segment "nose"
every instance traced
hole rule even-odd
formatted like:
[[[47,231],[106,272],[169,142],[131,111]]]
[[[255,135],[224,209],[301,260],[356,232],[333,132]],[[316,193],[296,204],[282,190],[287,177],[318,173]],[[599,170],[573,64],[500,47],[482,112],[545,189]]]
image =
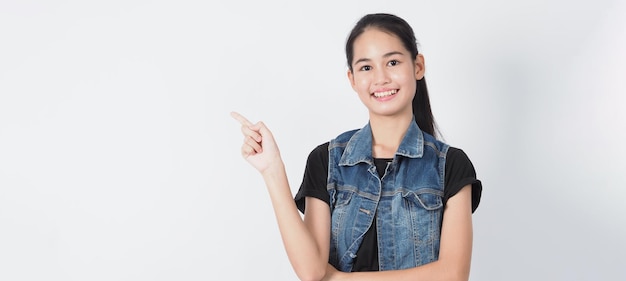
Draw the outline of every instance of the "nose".
[[[385,68],[380,68],[380,67],[376,69],[374,75],[374,83],[377,85],[383,85],[389,83],[389,76]]]

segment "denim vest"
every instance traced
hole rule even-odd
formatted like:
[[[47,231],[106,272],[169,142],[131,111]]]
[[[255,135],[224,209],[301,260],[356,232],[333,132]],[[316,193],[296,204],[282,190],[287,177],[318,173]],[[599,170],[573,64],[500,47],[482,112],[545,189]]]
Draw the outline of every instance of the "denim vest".
[[[437,140],[432,136],[421,131],[413,120],[398,149],[392,162],[388,165],[382,178],[379,178],[372,156],[372,133],[369,123],[361,129],[346,132],[331,140],[329,146],[329,166],[327,190],[330,196],[331,220],[331,241],[329,262],[339,270],[346,272],[350,271],[364,235],[376,217],[377,227],[379,266],[380,271],[411,268],[437,260],[439,252],[441,222],[443,213],[444,177],[446,154],[449,146]]]

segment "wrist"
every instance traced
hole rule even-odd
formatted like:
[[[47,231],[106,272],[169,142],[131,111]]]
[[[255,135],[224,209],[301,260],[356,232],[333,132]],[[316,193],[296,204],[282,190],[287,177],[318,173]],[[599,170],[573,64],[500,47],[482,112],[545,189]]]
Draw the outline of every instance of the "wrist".
[[[281,159],[277,159],[272,165],[270,165],[260,173],[265,180],[269,180],[276,179],[285,175],[285,171],[284,164]]]

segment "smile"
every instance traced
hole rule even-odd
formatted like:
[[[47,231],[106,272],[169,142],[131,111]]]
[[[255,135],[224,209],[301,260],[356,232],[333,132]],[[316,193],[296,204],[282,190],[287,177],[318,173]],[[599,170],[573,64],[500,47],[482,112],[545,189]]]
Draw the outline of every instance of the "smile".
[[[395,90],[391,90],[380,92],[374,92],[373,95],[377,98],[385,97],[393,95],[397,93],[397,89],[393,89]]]

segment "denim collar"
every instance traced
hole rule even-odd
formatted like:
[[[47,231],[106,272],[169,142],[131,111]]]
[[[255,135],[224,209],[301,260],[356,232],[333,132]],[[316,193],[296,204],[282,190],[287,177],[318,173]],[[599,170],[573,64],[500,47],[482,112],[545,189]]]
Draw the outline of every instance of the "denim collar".
[[[354,165],[360,162],[365,162],[373,165],[372,148],[372,133],[369,121],[368,124],[354,134],[350,139],[347,144],[339,163],[340,166],[349,166]],[[421,158],[423,154],[424,138],[423,133],[416,124],[415,119],[413,119],[410,124],[404,137],[396,153],[396,156],[402,156],[410,158]]]

